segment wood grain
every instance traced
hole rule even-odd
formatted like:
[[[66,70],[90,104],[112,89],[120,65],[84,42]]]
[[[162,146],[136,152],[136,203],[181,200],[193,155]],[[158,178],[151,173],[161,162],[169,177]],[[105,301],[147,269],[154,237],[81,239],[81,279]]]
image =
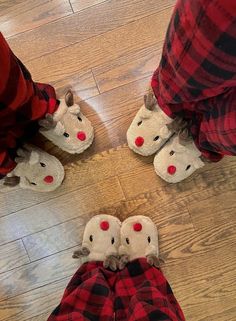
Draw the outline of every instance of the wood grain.
[[[37,260],[70,248],[74,247],[82,242],[83,233],[86,223],[90,216],[86,216],[86,218],[81,218],[73,219],[64,223],[60,224],[34,234],[32,234],[22,239],[24,243],[31,261]]]
[[[72,0],[70,1],[74,11],[75,12],[81,11],[88,8],[104,2],[109,0]]]
[[[162,50],[163,41],[153,46],[142,49],[130,54],[121,57],[113,61],[110,61],[104,64],[94,68],[92,70],[100,92],[102,93],[131,82],[151,76],[153,72],[158,66]]]
[[[39,261],[34,262],[27,265],[5,273],[0,274],[1,292],[0,302],[7,299],[12,298],[18,295],[23,294],[38,288],[62,279],[70,277],[74,274],[81,263],[81,261],[72,258],[73,248],[58,254]],[[46,298],[44,294],[45,300]]]
[[[235,219],[236,209],[236,201],[235,197],[236,189],[230,191],[226,191],[213,196],[206,199],[200,200],[197,204],[194,202],[188,205],[188,208],[191,215],[194,226],[200,231],[207,227],[211,228],[211,226],[218,227],[222,226],[226,222],[232,225]],[[209,215],[203,215],[206,211]]]
[[[0,212],[0,216],[4,216],[33,206],[47,201],[55,199],[62,195],[68,194],[76,189],[77,191],[82,188],[96,184],[113,177],[115,172],[118,175],[136,169],[145,168],[145,163],[140,159],[135,157],[126,145],[110,150],[94,155],[93,157],[71,163],[70,155],[67,153],[69,162],[65,167],[66,173],[66,178],[61,187],[57,191],[49,193],[39,193],[21,189],[19,188],[13,188],[4,193],[0,192],[0,199],[1,205]]]
[[[194,306],[205,303],[205,308],[200,319],[197,318],[197,320],[204,320],[210,315],[217,315],[218,311],[222,312],[228,297],[235,297],[236,291],[234,284],[234,282],[236,275],[234,267],[236,258],[236,252],[235,243],[233,244],[228,244],[220,249],[216,249],[210,253],[206,253],[195,256],[178,263],[167,265],[163,268],[166,275],[175,290],[175,293],[180,302],[185,313],[185,307],[189,307],[186,311],[186,320],[195,321],[197,315],[187,314],[192,306]],[[211,302],[218,302],[219,305],[215,311],[209,309]],[[227,310],[227,302],[226,304],[226,312]]]
[[[96,184],[81,189],[79,193],[76,188],[72,192],[50,200],[33,207],[27,208],[16,213],[0,218],[0,244],[12,241],[30,234],[60,223],[73,218],[85,215],[89,213],[97,210],[105,204],[112,204],[124,199],[124,196],[117,177],[113,177]]]
[[[72,89],[77,98],[77,102],[87,99],[94,96],[98,95],[99,93],[97,86],[92,73],[91,71],[88,71],[81,74],[77,72],[68,76],[67,75],[63,76],[62,77],[61,79],[54,82],[51,82],[51,85],[55,87],[57,95],[59,98],[64,97],[65,94],[68,89]]]
[[[195,205],[200,201],[206,199],[211,196],[221,194],[226,190],[230,191],[235,190],[236,184],[236,162],[234,158],[227,158],[217,164],[209,164],[207,165],[184,181],[179,184],[167,184],[151,173],[151,184],[149,184],[147,173],[142,173],[142,171],[134,171],[120,176],[120,182],[127,197],[129,198],[135,195],[138,191],[143,193],[157,189],[159,185],[164,186],[160,191],[160,195],[165,202],[168,198],[171,204],[177,202],[179,203],[184,202],[185,206],[195,203]],[[150,165],[150,172],[154,171],[152,166]],[[133,181],[133,188],[130,184],[129,181]]]
[[[138,20],[106,33],[80,42],[62,49],[56,51],[36,59],[33,58],[46,53],[44,49],[40,47],[34,50],[34,43],[31,42],[30,58],[33,59],[26,64],[29,69],[34,76],[35,80],[40,80],[41,82],[56,81],[61,79],[62,75],[69,75],[78,72],[82,72],[102,64],[110,60],[113,60],[130,53],[152,45],[163,40],[171,13],[173,9],[166,9],[163,11]],[[11,45],[16,52],[20,50],[19,45],[11,38]],[[25,61],[30,59],[23,55],[28,55],[25,50],[17,54]]]
[[[223,300],[222,299],[220,295],[219,298],[214,300],[209,300],[206,302],[195,304],[194,303],[185,307],[185,313],[188,318],[188,320],[209,321],[215,320],[220,321],[235,321],[236,309],[235,302],[235,298],[231,296],[225,296]]]
[[[24,246],[21,240],[19,240],[0,246],[0,273],[2,273],[21,266],[30,262],[30,261]]]
[[[11,298],[6,301],[0,301],[0,320],[9,321],[23,321],[27,320],[42,321],[46,321],[49,315],[59,302],[65,288],[69,281],[69,278],[65,278],[63,279],[49,284],[17,296]],[[38,317],[33,317],[36,315]]]
[[[56,21],[20,35],[9,38],[10,45],[17,55],[25,62],[52,52],[59,49],[69,46],[76,43],[80,43],[85,40],[105,33],[112,30],[158,12],[157,15],[163,18],[158,20],[159,28],[166,28],[167,22],[166,15],[170,16],[171,11],[169,8],[173,6],[174,0],[159,0],[161,1],[151,0],[142,1],[136,0],[112,0],[101,3],[96,8],[92,7],[75,14],[71,17],[60,19]],[[105,50],[109,52],[111,44],[107,43]],[[156,38],[161,33],[157,28],[156,33]],[[57,59],[56,63],[61,66],[61,62]],[[80,60],[80,55],[76,54],[77,60]],[[71,48],[75,55],[76,49]],[[66,54],[63,58],[70,59]],[[92,58],[97,60],[96,54]],[[113,50],[119,45],[116,41],[116,46]],[[20,46],[24,42],[24,47]],[[102,48],[102,42],[99,47]],[[93,50],[97,48],[93,47]]]
[[[6,6],[1,0],[0,7],[0,19],[1,31],[6,37],[10,37],[23,32],[34,29],[41,26],[58,19],[72,14],[72,10],[68,0],[33,0],[19,1],[9,0]]]

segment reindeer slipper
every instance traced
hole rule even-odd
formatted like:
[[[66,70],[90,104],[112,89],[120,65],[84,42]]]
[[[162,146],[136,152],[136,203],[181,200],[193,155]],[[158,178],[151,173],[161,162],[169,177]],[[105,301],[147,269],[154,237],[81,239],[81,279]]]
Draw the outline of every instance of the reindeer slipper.
[[[204,166],[205,164],[201,159],[201,152],[197,148],[191,138],[186,139],[186,135],[182,133],[179,135],[174,135],[170,140],[157,154],[154,159],[154,167],[157,174],[159,176],[164,180],[170,183],[177,183],[185,179],[195,172],[198,169]]]
[[[47,114],[45,118],[39,121],[40,129],[40,133],[60,148],[65,151],[72,154],[81,153],[87,149],[92,143],[94,138],[94,131],[90,121],[83,115],[78,104],[75,104],[73,95],[71,91],[68,91],[63,100],[60,100],[60,104],[57,111],[53,114]]]
[[[18,156],[15,160],[17,164],[13,171],[8,174],[5,181],[4,185],[11,185],[12,180],[20,184],[18,185],[24,189],[28,189],[40,192],[48,192],[54,190],[60,186],[64,178],[64,169],[62,165],[59,160],[55,157],[31,145],[23,145],[25,146],[17,151]]]
[[[158,105],[155,96],[151,90],[147,95],[144,96],[144,104],[141,108],[136,115],[129,128],[127,132],[127,136],[128,146],[135,152],[141,155],[146,156],[151,155],[158,151],[161,147],[168,139],[173,133],[168,126],[173,120],[164,113]]]
[[[86,225],[83,237],[82,246],[78,250],[73,253],[73,258],[87,257],[87,261],[102,261],[105,268],[109,268],[114,271],[117,269],[119,261],[118,258],[118,251],[120,244],[120,229],[121,223],[118,218],[110,215],[103,214],[94,216]]]
[[[124,268],[127,263],[135,259],[140,258],[146,257],[149,264],[154,266],[159,267],[159,253],[158,234],[157,229],[153,221],[149,217],[138,215],[140,216],[134,216],[127,219],[122,223],[120,232],[121,234],[121,244],[119,248],[120,259],[120,263],[119,265],[120,269]]]

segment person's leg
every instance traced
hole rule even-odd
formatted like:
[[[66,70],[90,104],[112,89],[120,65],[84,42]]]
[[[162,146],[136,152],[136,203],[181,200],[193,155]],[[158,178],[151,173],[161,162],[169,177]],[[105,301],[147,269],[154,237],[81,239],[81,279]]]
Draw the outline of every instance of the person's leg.
[[[106,321],[114,321],[114,295],[113,290],[116,274],[103,268],[102,262],[90,262],[82,265],[69,283],[65,291],[61,302],[48,318],[48,321],[63,321],[74,320],[83,321],[87,320]]]
[[[131,261],[117,276],[117,281],[115,285],[115,305],[116,321],[144,321],[148,320],[153,321],[161,320],[170,321],[184,321],[185,319],[182,311],[177,301],[174,296],[171,288],[161,271],[147,263],[146,257]]]
[[[37,84],[33,82],[30,74],[23,64],[20,61],[12,52],[2,34],[0,32],[0,70],[1,74],[0,81],[0,119],[1,123],[0,130],[0,178],[12,171],[16,165],[14,160],[16,155],[16,150],[19,146],[19,144],[26,140],[39,130],[38,120],[43,118],[48,113],[54,113],[58,106],[58,101],[57,101],[54,89],[49,85]]]
[[[160,107],[169,117],[174,118],[180,116],[191,122],[190,129],[197,147],[205,157],[213,161],[220,160],[225,154],[236,155],[236,110],[235,106],[236,70],[236,2],[229,0],[178,0],[167,33],[160,65],[154,74],[152,80],[152,87]]]

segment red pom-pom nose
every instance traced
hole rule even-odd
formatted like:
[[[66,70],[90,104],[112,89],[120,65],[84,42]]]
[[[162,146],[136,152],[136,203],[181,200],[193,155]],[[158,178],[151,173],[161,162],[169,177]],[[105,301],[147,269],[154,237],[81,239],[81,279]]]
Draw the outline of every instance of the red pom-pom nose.
[[[140,136],[135,139],[135,143],[137,147],[141,147],[144,143],[144,138]]]
[[[82,131],[81,131],[77,133],[77,138],[82,141],[84,141],[86,138],[86,134]]]
[[[51,175],[47,176],[44,178],[44,181],[49,184],[51,184],[52,183],[54,179],[53,176],[49,176]]]
[[[142,225],[139,223],[135,223],[133,226],[134,231],[137,231],[138,232],[142,230]]]
[[[100,224],[100,228],[105,231],[109,229],[109,222],[107,221],[102,221]]]
[[[174,175],[176,171],[176,167],[174,165],[170,165],[167,169],[167,170],[170,175]]]

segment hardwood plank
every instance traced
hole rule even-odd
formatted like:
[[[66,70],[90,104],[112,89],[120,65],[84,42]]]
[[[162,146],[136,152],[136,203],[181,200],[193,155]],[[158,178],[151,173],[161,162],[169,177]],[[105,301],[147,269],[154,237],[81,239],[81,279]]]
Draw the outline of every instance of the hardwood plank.
[[[123,193],[118,180],[117,177],[112,177],[101,182],[84,188],[78,191],[76,188],[76,181],[74,181],[75,187],[74,191],[40,204],[0,218],[0,244],[15,240],[49,227],[66,221],[73,218],[87,215],[88,214],[97,211],[106,204],[108,205],[116,203],[124,199]]]
[[[72,14],[72,10],[70,4],[68,0],[31,0],[21,1],[9,0],[7,6],[0,4],[0,19],[1,31],[6,37],[10,37],[19,33],[31,30],[58,19]]]
[[[104,2],[109,0],[72,0],[70,1],[73,8],[74,12],[78,12],[93,6]]]
[[[25,320],[21,320],[24,321],[43,321],[47,320],[49,316],[52,311],[51,309],[51,311],[41,314],[38,315],[33,317],[28,318]]]
[[[67,222],[54,226],[50,228],[34,234],[25,237],[23,240],[24,243],[31,261],[39,260],[50,255],[55,254],[59,252],[75,246],[82,242],[83,233],[86,223],[89,218],[89,216],[85,218],[81,218],[73,219]]]
[[[6,272],[7,271],[21,266],[30,262],[29,258],[23,244],[21,240],[20,240],[13,242],[0,246],[0,273]]]
[[[150,81],[150,77],[142,79],[120,87],[114,89],[108,92],[103,93],[98,96],[94,97],[80,103],[81,108],[93,123],[103,123],[111,120],[119,116],[123,116],[132,112],[137,112],[143,103],[143,97],[148,89]],[[92,116],[94,118],[90,118]]]
[[[130,23],[126,25],[106,33],[80,42],[65,48],[56,51],[51,53],[37,59],[33,59],[42,54],[42,50],[49,49],[45,44],[45,49],[41,48],[40,51],[33,53],[33,48],[31,48],[30,57],[32,60],[27,62],[27,66],[33,75],[36,81],[40,80],[42,82],[55,81],[59,80],[66,75],[68,76],[77,72],[87,71],[93,67],[100,65],[110,60],[113,60],[130,53],[152,45],[163,40],[165,35],[166,29],[168,24],[167,22],[173,9],[165,9],[163,11]],[[16,52],[25,63],[28,59],[26,55],[26,50],[22,52],[15,40],[11,39],[12,49],[17,50]],[[67,39],[71,38],[67,34]]]
[[[11,7],[18,4],[22,2],[22,0],[1,0],[0,5],[0,14],[1,16],[1,12],[5,12],[2,10],[11,9]]]
[[[54,82],[51,82],[51,84],[56,90],[57,95],[59,98],[63,97],[66,91],[70,88],[71,88],[76,96],[78,102],[89,98],[98,95],[99,93],[98,89],[93,76],[92,72],[90,70],[86,72],[81,74],[77,72],[68,76],[65,76],[59,80]]]
[[[18,295],[26,293],[41,287],[66,278],[70,278],[76,271],[81,264],[83,260],[76,260],[72,258],[73,250],[72,248],[67,251],[65,251],[53,256],[51,256],[45,259],[31,263],[23,267],[15,269],[11,271],[0,274],[1,293],[0,302],[17,296]]]
[[[93,72],[100,91],[102,93],[115,88],[129,83],[149,76],[150,78],[154,71],[158,66],[161,55],[162,50],[163,42],[158,43],[153,46],[139,50],[135,52],[121,57],[113,61],[110,61],[104,64],[97,67],[93,68]]]
[[[162,0],[158,1],[152,0],[141,1],[137,0],[112,0],[101,3],[95,7],[89,8],[70,17],[61,19],[57,21],[42,26],[34,30],[26,32],[18,36],[13,37],[8,41],[16,55],[25,62],[52,52],[59,49],[69,46],[76,43],[80,43],[89,38],[94,37],[135,21],[145,17],[150,18],[147,16],[157,13],[162,18],[158,20],[158,28],[162,29],[164,24],[166,30],[167,20],[166,15],[170,16],[171,11],[169,8],[173,6],[174,0]],[[106,43],[106,51],[110,51],[110,43]],[[156,29],[156,38],[160,34],[160,30]],[[58,59],[57,63],[61,71],[61,64]],[[80,55],[76,55],[77,60],[80,60]],[[23,49],[20,44],[24,43]],[[96,59],[94,55],[91,60]],[[75,52],[73,47],[70,48]],[[68,55],[64,57],[68,59]],[[105,34],[105,39],[108,37]],[[101,50],[102,44],[100,43]]]
[[[164,200],[167,199],[172,203],[178,202],[179,203],[183,202],[187,206],[193,203],[198,204],[198,202],[214,195],[218,195],[228,190],[228,191],[235,190],[236,184],[236,160],[232,157],[230,158],[226,158],[222,161],[218,163],[205,165],[205,167],[199,170],[193,175],[186,180],[178,184],[167,184],[158,177],[155,182],[155,175],[150,173],[154,170],[151,164],[149,167],[149,174],[146,172],[142,173],[142,171],[131,171],[125,175],[120,175],[120,182],[125,193],[128,198],[132,198],[139,190],[139,193],[143,193],[154,190],[159,190],[160,185],[164,187],[160,191],[160,195]],[[149,182],[149,175],[151,175],[151,181]],[[132,187],[129,181],[133,182]]]
[[[230,245],[236,242],[236,235],[235,231],[236,227],[236,222],[232,223],[226,223],[221,226],[223,227],[213,228],[207,228],[198,233],[195,231],[191,231],[190,224],[188,229],[184,229],[184,225],[185,224],[181,225],[181,221],[184,217],[178,217],[169,220],[173,223],[169,226],[166,222],[166,234],[162,237],[163,241],[160,245],[160,250],[165,260],[168,264],[173,262],[180,261],[193,257],[195,255],[204,254],[208,254],[209,257],[211,257],[211,253],[222,248],[224,249],[227,244]],[[170,230],[175,226],[179,227],[178,233],[174,233]],[[188,217],[188,224],[192,223]],[[163,233],[162,229],[159,230]],[[191,227],[193,230],[193,225]]]
[[[46,201],[55,199],[60,196],[71,192],[94,184],[98,184],[102,181],[110,178],[114,176],[114,173],[119,174],[132,170],[132,169],[145,168],[145,164],[140,159],[133,157],[133,154],[126,145],[97,154],[90,158],[79,160],[72,162],[71,155],[65,153],[68,158],[63,159],[69,162],[65,167],[66,173],[66,178],[61,187],[54,192],[48,193],[39,193],[17,188],[8,189],[7,191],[0,193],[0,199],[1,205],[0,212],[0,216],[4,216],[30,207]],[[112,132],[112,125],[110,128],[110,132]],[[116,131],[117,131],[119,127],[118,125]]]
[[[197,320],[200,321],[210,321],[214,320],[221,321],[235,321],[236,309],[235,302],[235,298],[230,296],[228,296],[224,297],[223,303],[221,297],[217,299],[206,302],[192,304],[185,307],[185,314],[187,318],[187,320],[191,320],[195,321],[197,315]]]
[[[201,318],[196,320],[213,320],[206,318],[210,315],[216,315],[225,309],[227,310],[227,299],[229,296],[233,298],[236,293],[235,283],[236,271],[235,273],[236,250],[235,243],[229,244],[219,249],[216,249],[210,253],[206,253],[199,255],[195,255],[188,259],[168,265],[166,264],[163,269],[167,278],[175,291],[174,291],[184,311],[186,307],[196,306],[201,304],[205,306]],[[186,309],[186,320],[195,321],[197,315],[187,314],[190,311]],[[211,302],[218,303],[214,311],[211,310]],[[214,320],[218,320],[215,317]]]
[[[47,320],[47,319],[50,314],[58,304],[63,294],[65,288],[69,281],[69,278],[64,278],[64,279],[57,281],[25,293],[14,297],[5,301],[0,301],[0,320],[9,321],[21,321],[30,320],[39,321],[39,320],[43,321]]]
[[[188,208],[192,218],[194,226],[199,230],[205,229],[206,227],[211,228],[212,226],[216,227],[220,226],[226,222],[232,223],[236,222],[236,202],[235,195],[236,189],[230,191],[225,190],[225,192],[221,193],[220,192],[217,196],[213,196],[203,200],[199,200],[198,204],[192,203],[188,205]],[[204,215],[205,212],[208,215]]]

